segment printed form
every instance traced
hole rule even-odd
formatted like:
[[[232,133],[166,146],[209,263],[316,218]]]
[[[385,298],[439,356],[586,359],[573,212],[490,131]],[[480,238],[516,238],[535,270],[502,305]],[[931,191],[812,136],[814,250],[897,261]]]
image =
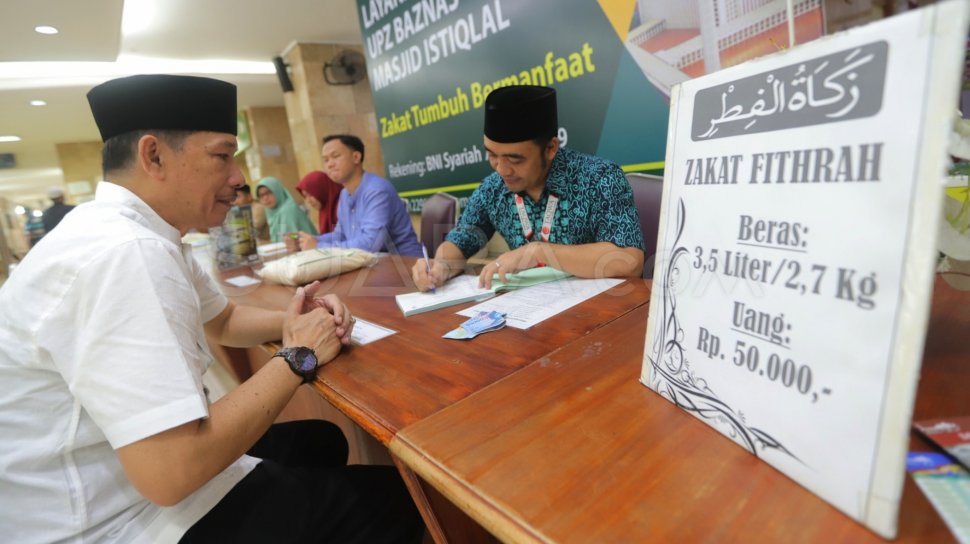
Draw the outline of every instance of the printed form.
[[[564,279],[522,288],[491,299],[456,313],[463,316],[474,317],[480,312],[496,311],[505,315],[507,326],[522,329],[527,329],[563,311],[619,284],[626,280],[613,278],[585,279],[571,277]]]
[[[357,318],[351,333],[351,342],[357,345],[365,345],[396,333],[397,331],[387,328],[372,322],[366,321],[360,318]]]

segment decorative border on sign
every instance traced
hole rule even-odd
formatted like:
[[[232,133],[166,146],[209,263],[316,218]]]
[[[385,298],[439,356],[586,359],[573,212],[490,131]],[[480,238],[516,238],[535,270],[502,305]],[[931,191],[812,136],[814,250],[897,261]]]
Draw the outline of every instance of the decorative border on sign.
[[[686,210],[683,199],[679,199],[677,210],[677,233],[673,243],[674,248],[664,270],[662,282],[662,320],[659,333],[648,357],[653,369],[650,379],[652,389],[678,406],[703,420],[708,420],[713,426],[724,429],[724,433],[756,456],[759,450],[775,449],[799,460],[777,440],[762,430],[748,426],[743,413],[736,411],[719,399],[704,379],[695,374],[684,354],[684,332],[676,315],[677,303],[674,289],[682,277],[689,277],[681,268],[683,257],[690,257],[688,248],[678,245],[686,222]]]

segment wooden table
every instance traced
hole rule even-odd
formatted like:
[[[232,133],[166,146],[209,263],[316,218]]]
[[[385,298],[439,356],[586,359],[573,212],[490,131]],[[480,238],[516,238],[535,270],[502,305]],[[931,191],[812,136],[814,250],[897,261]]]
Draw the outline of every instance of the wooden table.
[[[644,281],[633,280],[578,305],[528,330],[508,328],[467,341],[445,340],[442,336],[468,318],[453,313],[471,304],[403,318],[392,298],[384,298],[373,304],[362,300],[351,290],[347,301],[360,317],[397,329],[399,333],[370,345],[355,348],[318,373],[317,390],[385,444],[405,426],[418,421],[525,366],[548,353],[581,337],[621,315],[646,304],[649,299],[649,289]],[[402,292],[414,290],[409,284]]]
[[[453,405],[406,428],[391,441],[391,452],[495,535],[507,542],[844,542],[885,542],[877,536],[720,434],[639,383],[648,308],[639,307],[619,319]],[[970,414],[970,398],[965,389],[970,373],[966,340],[970,325],[970,295],[937,283],[914,417],[923,418]],[[912,479],[907,476],[901,505],[898,542],[952,542],[954,538]],[[911,450],[932,450],[914,433]]]
[[[638,278],[628,280],[527,330],[507,328],[466,341],[448,340],[440,337],[467,319],[454,313],[475,303],[471,303],[404,318],[392,296],[416,290],[409,276],[414,257],[389,256],[381,259],[377,265],[325,280],[322,291],[339,294],[357,317],[399,331],[393,335],[370,344],[348,348],[336,359],[319,370],[314,387],[316,391],[385,446],[403,429],[457,402],[562,347],[580,339],[617,318],[638,308],[646,308],[650,293],[649,282]],[[410,470],[396,461],[436,541],[474,542],[491,540],[481,529],[467,524],[465,515],[417,479]],[[257,289],[241,289],[237,298],[240,302],[272,308],[284,308],[292,293],[291,288],[263,284]]]
[[[469,395],[648,302],[650,290],[647,282],[639,279],[629,280],[528,330],[508,328],[467,341],[448,340],[441,337],[467,319],[454,313],[475,303],[469,303],[405,318],[394,301],[394,295],[416,290],[409,274],[414,257],[386,256],[377,265],[324,280],[323,291],[338,294],[358,317],[398,331],[393,335],[370,344],[348,348],[335,360],[319,370],[315,389],[386,445],[398,431]],[[292,295],[292,288],[266,285],[244,293],[241,302],[282,309]]]

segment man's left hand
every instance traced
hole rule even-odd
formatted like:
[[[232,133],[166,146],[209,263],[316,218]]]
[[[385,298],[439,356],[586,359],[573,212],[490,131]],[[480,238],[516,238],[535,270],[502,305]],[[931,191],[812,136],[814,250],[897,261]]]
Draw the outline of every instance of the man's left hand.
[[[336,334],[343,345],[351,345],[351,332],[356,321],[349,309],[336,294],[318,294],[322,284],[318,280],[304,287],[306,296],[303,308],[304,313],[311,311],[316,308],[322,308],[333,315],[336,328]]]
[[[540,262],[545,262],[540,258],[543,254],[543,242],[532,242],[503,254],[485,266],[480,274],[479,286],[485,288],[490,288],[493,280],[493,275],[498,274],[499,281],[506,282],[506,274],[517,272],[538,266]]]

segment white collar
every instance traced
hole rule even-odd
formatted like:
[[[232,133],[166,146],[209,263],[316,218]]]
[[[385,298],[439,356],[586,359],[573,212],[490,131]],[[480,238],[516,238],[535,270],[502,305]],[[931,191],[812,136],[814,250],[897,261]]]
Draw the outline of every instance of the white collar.
[[[95,202],[102,204],[119,206],[127,211],[125,215],[179,246],[181,245],[181,235],[179,231],[159,216],[155,210],[127,188],[107,181],[101,181],[96,185]]]

